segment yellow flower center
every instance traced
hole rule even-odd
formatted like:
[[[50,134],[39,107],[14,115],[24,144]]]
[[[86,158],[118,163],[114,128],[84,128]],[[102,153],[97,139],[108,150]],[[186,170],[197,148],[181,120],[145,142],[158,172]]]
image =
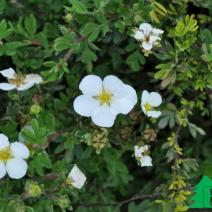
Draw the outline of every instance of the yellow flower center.
[[[99,96],[96,97],[100,102],[101,105],[106,104],[108,104],[109,105],[111,101],[113,94],[109,92],[104,89],[102,89],[102,91]]]
[[[147,102],[148,103],[144,104],[144,107],[147,112],[151,111],[152,109],[152,105],[151,104]]]
[[[5,161],[9,160],[12,156],[11,152],[9,147],[7,147],[1,150],[0,151],[0,161]]]
[[[19,87],[24,84],[25,76],[26,75],[19,74],[17,75],[16,75],[14,79],[10,79],[7,81],[11,84],[15,84],[17,88],[18,87]]]

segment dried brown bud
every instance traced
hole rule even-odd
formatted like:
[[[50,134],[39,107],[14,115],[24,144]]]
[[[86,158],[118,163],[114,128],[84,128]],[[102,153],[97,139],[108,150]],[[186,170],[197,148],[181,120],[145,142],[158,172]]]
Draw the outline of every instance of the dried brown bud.
[[[156,132],[152,129],[145,129],[144,131],[144,135],[143,133],[145,139],[148,141],[152,141],[151,142],[155,141],[157,136]]]

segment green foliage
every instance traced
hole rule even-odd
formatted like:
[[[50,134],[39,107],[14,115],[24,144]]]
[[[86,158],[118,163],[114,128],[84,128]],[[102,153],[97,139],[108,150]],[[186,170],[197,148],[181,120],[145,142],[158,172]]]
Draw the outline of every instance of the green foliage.
[[[12,67],[20,74],[40,74],[45,82],[21,93],[15,90],[7,92],[1,90],[0,100],[1,104],[0,132],[8,136],[10,141],[17,141],[21,138],[30,150],[30,157],[27,161],[28,167],[26,176],[20,180],[14,180],[6,176],[0,180],[0,212],[37,212],[48,211],[105,212],[127,211],[131,212],[150,211],[166,212],[175,211],[187,211],[189,204],[190,188],[195,185],[201,175],[212,177],[211,134],[212,90],[212,33],[211,28],[212,0],[163,0],[157,1],[133,0],[129,1],[119,0],[46,0],[10,1],[0,0],[0,70]],[[79,116],[73,109],[73,100],[80,94],[79,83],[86,74],[93,74],[103,77],[107,75],[115,75],[125,82],[133,86],[137,91],[139,102],[129,115],[119,115],[113,127],[106,129],[94,126],[90,119]],[[159,47],[153,48],[148,56],[143,54],[140,44],[133,37],[133,30],[145,21],[164,31]],[[163,102],[159,109],[162,113],[158,119],[148,118],[141,112],[140,95],[143,90],[160,92]],[[134,155],[134,145],[151,145],[150,154],[153,160],[153,167],[138,167]],[[87,177],[87,182],[80,191],[67,184],[67,176],[75,163]],[[154,133],[152,140],[146,134],[147,129]],[[1,83],[5,79],[1,76]]]

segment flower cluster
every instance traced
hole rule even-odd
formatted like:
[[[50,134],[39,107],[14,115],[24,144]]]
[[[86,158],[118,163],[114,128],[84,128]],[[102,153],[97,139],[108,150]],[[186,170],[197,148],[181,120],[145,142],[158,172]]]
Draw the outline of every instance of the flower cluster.
[[[141,166],[141,167],[148,166],[152,166],[152,159],[149,155],[149,147],[146,145],[141,147],[139,146],[135,146],[134,148],[134,152],[136,160],[138,161]]]
[[[152,25],[148,23],[142,23],[139,27],[134,30],[134,37],[137,41],[141,42],[141,47],[143,48],[144,52],[149,52],[155,46],[159,46],[159,42],[161,39],[161,33],[162,35],[164,31],[163,30],[152,27]]]
[[[137,95],[135,90],[129,85],[125,84],[119,79],[115,76],[111,75],[105,77],[102,82],[101,78],[95,75],[89,75],[84,77],[80,83],[79,88],[83,94],[77,97],[74,101],[73,105],[76,112],[81,115],[87,117],[91,117],[92,121],[98,126],[103,127],[113,127],[117,114],[128,114],[133,108],[137,102]],[[153,92],[149,93],[148,91],[144,90],[142,94],[141,101],[141,107],[144,113],[149,117],[158,118],[162,112],[153,110],[154,107],[158,106],[162,103],[162,99],[159,93]]]
[[[87,117],[91,117],[93,123],[101,127],[113,127],[117,114],[128,114],[137,103],[137,95],[135,89],[131,86],[122,82],[118,77],[111,75],[106,76],[103,80],[98,76],[94,75],[88,75],[83,78],[79,85],[79,89],[81,90],[82,94],[75,99],[73,105],[76,112],[81,115]],[[23,137],[19,136],[19,142],[9,143],[7,136],[0,134],[0,178],[4,177],[7,173],[12,178],[19,179],[25,176],[27,169],[27,164],[24,159],[29,158],[29,149],[25,146]],[[16,74],[12,68],[0,71],[0,73],[8,79],[8,83],[0,83],[0,89],[7,90],[17,89],[19,91],[23,91],[31,88],[34,84],[38,84],[43,81],[40,75],[34,74],[24,75]],[[149,93],[148,91],[144,90],[141,99],[141,107],[144,113],[149,117],[158,118],[162,112],[156,111],[152,108],[159,106],[162,102],[162,98],[158,93],[154,92]],[[68,176],[70,184],[77,189],[81,189],[86,180],[85,176],[75,164]],[[140,147],[135,145],[135,156],[140,162],[141,166],[152,166],[152,160],[150,156],[148,156],[148,146]],[[32,130],[32,126],[26,126],[26,128]]]

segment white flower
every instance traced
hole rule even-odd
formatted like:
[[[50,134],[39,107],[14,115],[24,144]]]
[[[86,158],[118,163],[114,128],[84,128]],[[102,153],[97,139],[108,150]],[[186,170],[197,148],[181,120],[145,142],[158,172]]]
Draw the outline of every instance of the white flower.
[[[125,84],[119,79],[115,76],[111,75],[106,76],[103,80],[99,77],[95,75],[89,75],[84,77],[80,83],[79,87],[83,94],[77,97],[74,102],[74,110],[79,114],[86,117],[91,117],[92,121],[97,125],[101,127],[112,127],[116,118],[119,113],[125,114],[129,113],[137,102],[137,98],[136,91],[129,85]]]
[[[149,51],[156,45],[158,45],[160,40],[161,40],[160,35],[163,34],[164,31],[156,28],[154,28],[148,23],[142,23],[139,28],[134,30],[134,38],[139,41],[142,42],[141,46],[144,50]]]
[[[68,177],[70,180],[72,186],[78,189],[81,189],[83,186],[86,180],[86,177],[85,176],[77,166],[76,164],[75,164],[68,176]]]
[[[144,113],[149,117],[158,118],[161,114],[161,112],[159,111],[155,111],[154,108],[155,107],[159,106],[162,102],[162,98],[161,98],[160,94],[156,93],[158,92],[153,92],[149,93],[148,91],[144,90],[142,94],[141,101],[141,106]]]
[[[16,73],[13,68],[10,68],[0,71],[0,75],[1,74],[8,79],[8,83],[0,83],[0,89],[3,90],[7,91],[11,90],[16,89],[19,91],[23,91],[29,89],[36,84],[38,84],[42,82],[43,81],[41,76],[37,74],[27,74],[29,75],[16,74]]]
[[[7,136],[3,134],[0,134],[0,179],[3,178],[8,172],[9,177],[15,179],[19,179],[25,176],[27,169],[27,164],[25,160],[23,160],[28,158],[30,153],[28,149],[23,143],[17,142],[10,143]]]
[[[141,166],[141,167],[148,166],[152,166],[152,158],[148,155],[149,153],[148,151],[149,149],[147,145],[146,145],[142,147],[138,146],[134,146],[134,151],[135,157],[139,162]]]

